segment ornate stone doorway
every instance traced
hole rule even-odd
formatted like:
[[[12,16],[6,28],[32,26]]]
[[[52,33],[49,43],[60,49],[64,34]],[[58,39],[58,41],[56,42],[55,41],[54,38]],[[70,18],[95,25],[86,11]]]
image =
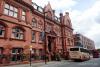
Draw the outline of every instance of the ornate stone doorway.
[[[48,50],[50,53],[54,51],[56,44],[56,43],[55,39],[57,38],[50,36],[48,36],[48,42],[47,46]]]

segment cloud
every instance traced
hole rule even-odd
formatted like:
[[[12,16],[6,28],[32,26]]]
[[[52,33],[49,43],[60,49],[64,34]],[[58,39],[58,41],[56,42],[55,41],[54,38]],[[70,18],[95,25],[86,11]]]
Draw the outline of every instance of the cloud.
[[[60,11],[64,11],[68,9],[78,3],[76,2],[78,1],[72,0],[41,0],[43,1],[39,0],[31,0],[34,2],[43,7],[48,4],[49,1],[53,9],[57,10],[57,12]]]
[[[80,34],[81,33],[86,36],[90,38],[95,41],[96,47],[96,48],[100,48],[99,43],[100,45],[100,37],[99,39],[100,35],[100,30],[99,32],[100,26],[100,8],[99,10],[100,6],[100,0],[98,0],[90,7],[92,8],[86,9],[86,10],[82,12],[78,10],[75,10],[71,11],[71,14],[73,15],[71,15],[73,26],[76,32],[77,30]],[[75,13],[77,14],[74,14]]]
[[[76,1],[72,0],[41,0],[43,1],[39,0],[31,0],[41,6],[43,6],[47,4],[49,1],[51,4],[52,8],[56,8],[55,9],[64,7],[68,7],[72,6],[76,4]]]

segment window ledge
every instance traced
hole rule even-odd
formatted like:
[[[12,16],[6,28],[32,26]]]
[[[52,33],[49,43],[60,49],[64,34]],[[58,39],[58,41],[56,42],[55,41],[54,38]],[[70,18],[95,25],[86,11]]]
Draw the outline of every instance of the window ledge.
[[[10,15],[2,14],[5,16],[18,20],[18,17],[8,16]]]
[[[44,43],[42,42],[44,41],[39,41],[40,44]]]
[[[34,41],[31,41],[31,43],[36,43],[35,39]]]
[[[10,40],[16,40],[21,41],[25,41],[27,40],[21,39],[10,38]]]
[[[0,37],[0,39],[8,39],[5,37]]]

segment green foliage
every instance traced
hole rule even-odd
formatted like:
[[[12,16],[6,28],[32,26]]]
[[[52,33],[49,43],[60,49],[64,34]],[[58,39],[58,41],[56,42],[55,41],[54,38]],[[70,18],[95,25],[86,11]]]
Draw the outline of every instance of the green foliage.
[[[97,49],[98,52],[100,52],[100,49]]]

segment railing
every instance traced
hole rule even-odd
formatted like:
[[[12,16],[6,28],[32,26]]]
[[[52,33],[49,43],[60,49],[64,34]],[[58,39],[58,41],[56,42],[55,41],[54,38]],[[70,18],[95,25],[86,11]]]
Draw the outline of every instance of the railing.
[[[36,3],[32,2],[32,6],[33,6],[35,10],[40,11],[38,12],[43,13],[44,8],[42,8],[42,7],[37,5]],[[46,17],[55,21],[60,22],[60,18],[59,18],[56,16],[55,16],[52,18],[51,18],[48,16],[46,16]]]

